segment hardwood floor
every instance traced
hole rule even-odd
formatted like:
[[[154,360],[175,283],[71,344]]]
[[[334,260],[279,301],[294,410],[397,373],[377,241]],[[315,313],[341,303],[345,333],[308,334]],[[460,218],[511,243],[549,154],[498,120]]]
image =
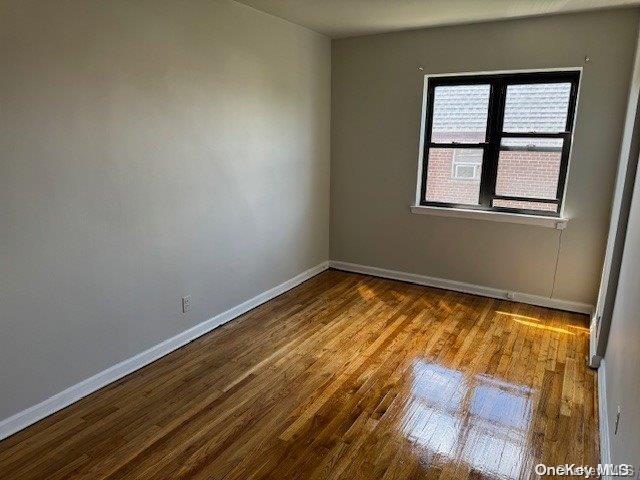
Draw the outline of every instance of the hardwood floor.
[[[513,479],[536,478],[532,468],[539,462],[552,465],[570,463],[595,465],[599,460],[595,374],[584,365],[589,343],[586,316],[330,270],[163,358],[0,443],[0,479],[252,479],[256,478],[347,479]]]

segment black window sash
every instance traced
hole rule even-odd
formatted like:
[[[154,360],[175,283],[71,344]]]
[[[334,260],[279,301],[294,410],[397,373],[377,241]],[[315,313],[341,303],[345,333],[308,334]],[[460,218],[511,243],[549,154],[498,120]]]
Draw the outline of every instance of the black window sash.
[[[565,187],[577,95],[579,76],[578,70],[568,72],[549,72],[491,75],[476,75],[453,77],[436,77],[429,79],[427,87],[427,106],[422,164],[421,195],[421,205],[432,206],[484,210],[546,216],[560,216]],[[514,150],[520,147],[501,147],[502,138],[558,138],[563,140],[557,191],[555,199],[496,195],[495,190],[497,177],[498,161],[500,150]],[[456,86],[459,85],[490,85],[490,93],[484,142],[471,143],[459,142],[440,143],[431,141],[433,118],[433,109],[435,88],[439,86]],[[502,132],[507,86],[512,85],[534,84],[537,83],[571,83],[565,132]],[[475,205],[426,201],[426,192],[429,150],[434,148],[483,149],[483,156],[481,174],[479,203]],[[493,200],[501,200],[540,203],[552,203],[557,205],[555,212],[529,209],[493,206]],[[549,148],[541,147],[536,148],[522,147],[525,151],[549,151]]]

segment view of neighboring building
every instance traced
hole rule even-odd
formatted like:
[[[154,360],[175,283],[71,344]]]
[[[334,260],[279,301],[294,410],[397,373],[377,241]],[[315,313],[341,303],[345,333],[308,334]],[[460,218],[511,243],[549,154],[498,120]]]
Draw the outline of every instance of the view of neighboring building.
[[[441,86],[435,88],[433,111],[432,142],[447,144],[463,144],[459,147],[431,148],[429,152],[426,195],[427,201],[473,205],[478,204],[483,160],[483,148],[474,148],[470,145],[482,143],[489,140],[486,136],[490,85],[463,85],[459,86]],[[495,193],[499,195],[537,199],[555,199],[557,190],[563,143],[562,139],[548,138],[503,138],[501,142]],[[565,130],[570,92],[570,83],[547,83],[509,86],[506,97],[503,131],[510,132],[558,133]],[[556,211],[557,204],[495,199],[493,206]]]

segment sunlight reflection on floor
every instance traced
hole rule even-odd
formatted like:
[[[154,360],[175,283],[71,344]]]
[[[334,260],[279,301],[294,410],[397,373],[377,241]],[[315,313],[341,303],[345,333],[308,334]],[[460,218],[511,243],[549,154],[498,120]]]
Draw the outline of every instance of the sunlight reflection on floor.
[[[499,479],[519,479],[525,460],[525,452],[532,414],[532,390],[526,386],[509,383],[484,374],[479,374],[469,377],[461,372],[421,360],[415,360],[412,367],[411,399],[408,403],[402,419],[401,428],[403,435],[429,454],[436,453],[467,464],[468,469]]]

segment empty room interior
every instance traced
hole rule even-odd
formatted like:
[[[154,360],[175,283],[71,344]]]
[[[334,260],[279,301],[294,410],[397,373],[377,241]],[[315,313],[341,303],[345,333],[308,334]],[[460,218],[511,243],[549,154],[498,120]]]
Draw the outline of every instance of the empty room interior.
[[[510,480],[569,477],[640,480],[640,179],[640,0],[0,0],[0,480],[55,479],[372,479]]]

